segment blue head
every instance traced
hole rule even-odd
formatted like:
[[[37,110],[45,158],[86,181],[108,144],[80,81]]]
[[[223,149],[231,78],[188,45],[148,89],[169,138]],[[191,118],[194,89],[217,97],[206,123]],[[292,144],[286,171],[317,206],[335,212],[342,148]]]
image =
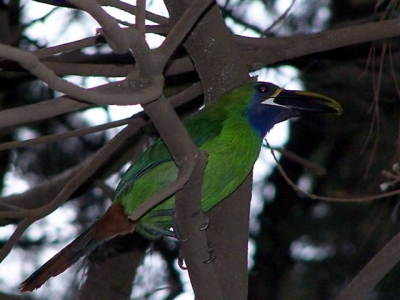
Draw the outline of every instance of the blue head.
[[[300,91],[285,90],[269,82],[258,82],[253,84],[254,88],[254,92],[251,103],[247,111],[246,115],[251,126],[263,137],[264,137],[271,128],[276,124],[291,118],[308,114],[323,113],[334,113],[341,114],[342,110],[341,106],[334,100],[328,97],[316,93]]]

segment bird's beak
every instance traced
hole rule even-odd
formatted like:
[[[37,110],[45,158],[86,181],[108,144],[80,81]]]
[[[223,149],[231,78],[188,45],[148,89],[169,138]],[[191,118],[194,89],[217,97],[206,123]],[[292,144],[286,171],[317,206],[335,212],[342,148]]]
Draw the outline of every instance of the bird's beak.
[[[283,107],[297,112],[296,115],[301,115],[317,113],[334,113],[339,115],[342,114],[343,110],[340,104],[331,98],[323,95],[311,92],[302,91],[286,90],[278,88],[275,93],[261,103]]]

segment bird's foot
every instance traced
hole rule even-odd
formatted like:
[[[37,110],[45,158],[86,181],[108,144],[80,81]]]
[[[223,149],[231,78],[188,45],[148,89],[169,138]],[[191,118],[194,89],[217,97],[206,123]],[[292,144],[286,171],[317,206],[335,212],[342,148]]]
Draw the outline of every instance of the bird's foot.
[[[187,241],[189,239],[185,238],[187,239],[182,238],[179,228],[176,215],[175,212],[172,217],[172,226],[175,237],[179,242],[179,243],[183,243]],[[181,252],[181,251],[182,250],[178,251]]]
[[[172,217],[173,219],[172,226],[175,236],[176,240],[177,238],[179,242],[186,242],[187,240],[188,239],[183,239],[180,233],[180,232],[176,216],[175,212]],[[209,226],[210,221],[207,215],[203,212],[203,215],[204,225],[198,229],[201,231],[205,231]]]
[[[206,260],[202,262],[206,264],[212,263],[216,258],[216,255],[214,250],[213,245],[210,241],[207,241],[208,248],[207,250],[209,254],[209,258]],[[183,270],[187,270],[187,268],[184,262],[184,257],[181,248],[179,249],[178,260],[178,264],[179,268]]]
[[[177,222],[177,219],[175,214],[173,214],[173,225],[172,225],[175,236],[175,238],[180,242],[178,243],[183,243],[188,241],[188,239],[183,239],[181,236]],[[213,247],[213,244],[209,241],[207,241],[207,245],[208,249],[207,250],[209,253],[209,259],[208,259],[202,263],[210,263],[214,261],[216,257]],[[178,264],[179,268],[183,270],[187,270],[187,268],[184,263],[184,257],[181,248],[179,249],[178,260]],[[203,215],[204,225],[198,229],[201,231],[205,231],[209,226],[210,221],[207,215],[203,212]]]

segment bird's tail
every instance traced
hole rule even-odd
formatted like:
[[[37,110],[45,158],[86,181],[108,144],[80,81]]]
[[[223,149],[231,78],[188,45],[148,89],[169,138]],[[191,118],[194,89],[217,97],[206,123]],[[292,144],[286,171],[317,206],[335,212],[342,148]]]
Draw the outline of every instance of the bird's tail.
[[[21,284],[19,288],[21,292],[32,291],[40,287],[50,278],[60,274],[79,260],[79,258],[85,255],[94,249],[104,241],[95,241],[91,236],[91,233],[95,224],[94,224],[86,230],[76,239],[64,248],[48,261]]]
[[[39,288],[50,278],[59,275],[75,263],[82,257],[89,253],[105,241],[117,235],[133,232],[135,228],[135,224],[129,221],[128,217],[124,212],[121,217],[120,213],[123,209],[117,204],[113,204],[104,215],[104,216],[87,229],[73,241],[64,248],[48,261],[21,284],[19,288],[21,292],[32,291]]]

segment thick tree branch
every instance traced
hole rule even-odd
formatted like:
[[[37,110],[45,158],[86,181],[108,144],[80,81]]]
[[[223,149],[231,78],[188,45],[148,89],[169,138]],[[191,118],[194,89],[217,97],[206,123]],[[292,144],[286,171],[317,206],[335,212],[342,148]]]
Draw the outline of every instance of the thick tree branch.
[[[399,252],[400,246],[400,233],[398,233],[392,240],[387,243],[357,275],[341,293],[336,300],[362,300],[366,299],[367,295],[383,278],[391,269],[397,265],[400,260]]]
[[[201,205],[201,202],[194,202],[193,199],[201,199],[201,192],[204,172],[207,161],[207,157],[205,153],[199,151],[199,156],[196,158],[193,172],[188,182],[181,190],[176,193],[175,211],[180,235],[184,242],[181,243],[181,248],[185,258],[191,280],[192,286],[197,299],[210,299],[210,295],[214,299],[224,299],[219,283],[216,276],[212,262],[215,253],[201,229],[205,227],[205,222]],[[203,246],[207,244],[208,248]],[[189,224],[192,226],[187,226]]]
[[[236,36],[235,41],[242,47],[244,57],[253,70],[268,65],[281,61],[288,60],[302,56],[320,52],[377,40],[382,39],[396,37],[400,35],[400,18],[391,20],[374,22],[344,28],[336,29],[314,34],[304,35],[300,35],[282,38],[252,38]]]

